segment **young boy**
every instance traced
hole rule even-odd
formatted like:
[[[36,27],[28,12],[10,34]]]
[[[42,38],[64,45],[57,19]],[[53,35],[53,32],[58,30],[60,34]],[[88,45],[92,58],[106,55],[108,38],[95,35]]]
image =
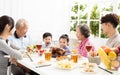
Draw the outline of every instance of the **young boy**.
[[[44,45],[43,43],[42,48],[50,48],[51,46],[52,38],[52,34],[48,32],[47,32],[43,34],[43,39]]]

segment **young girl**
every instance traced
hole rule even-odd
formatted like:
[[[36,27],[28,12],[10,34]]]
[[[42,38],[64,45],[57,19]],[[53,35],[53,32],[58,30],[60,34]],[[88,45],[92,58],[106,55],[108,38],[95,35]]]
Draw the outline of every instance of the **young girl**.
[[[71,53],[68,46],[69,40],[69,38],[67,34],[64,34],[60,36],[59,40],[59,44],[60,48],[64,49],[65,51],[65,55],[69,55]]]
[[[78,25],[76,29],[76,35],[78,39],[78,40],[82,41],[79,43],[78,49],[78,53],[84,57],[85,57],[89,56],[87,54],[88,52],[86,48],[87,44],[88,46],[92,46],[91,50],[95,51],[94,50],[94,47],[91,43],[89,39],[90,34],[90,30],[88,26],[86,25]]]

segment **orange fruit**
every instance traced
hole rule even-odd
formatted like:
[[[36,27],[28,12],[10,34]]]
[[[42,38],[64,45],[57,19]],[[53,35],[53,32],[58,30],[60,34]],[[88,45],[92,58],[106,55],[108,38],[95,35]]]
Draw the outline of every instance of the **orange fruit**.
[[[104,45],[100,47],[103,49],[108,48],[108,47]]]
[[[104,48],[105,53],[109,54],[108,53],[112,50],[111,49],[107,47],[108,48]]]

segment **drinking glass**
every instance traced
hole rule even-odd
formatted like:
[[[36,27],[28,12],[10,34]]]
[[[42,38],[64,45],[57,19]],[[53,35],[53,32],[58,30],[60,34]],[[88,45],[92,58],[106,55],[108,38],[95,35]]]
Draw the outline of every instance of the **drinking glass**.
[[[91,45],[86,45],[87,52],[91,52],[90,51],[92,47]]]
[[[41,44],[36,44],[37,51],[38,50],[40,50],[42,46]]]
[[[45,59],[46,61],[50,61],[52,56],[52,53],[50,51],[46,51],[45,54]]]
[[[72,59],[74,63],[78,63],[78,54],[71,54],[71,61]]]

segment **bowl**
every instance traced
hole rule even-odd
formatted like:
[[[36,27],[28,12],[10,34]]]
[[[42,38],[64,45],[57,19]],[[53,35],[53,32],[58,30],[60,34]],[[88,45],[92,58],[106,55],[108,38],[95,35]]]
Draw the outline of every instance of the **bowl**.
[[[92,56],[88,56],[88,61],[91,63],[96,63],[98,66],[101,62],[101,60],[99,56],[93,56],[95,57]]]

